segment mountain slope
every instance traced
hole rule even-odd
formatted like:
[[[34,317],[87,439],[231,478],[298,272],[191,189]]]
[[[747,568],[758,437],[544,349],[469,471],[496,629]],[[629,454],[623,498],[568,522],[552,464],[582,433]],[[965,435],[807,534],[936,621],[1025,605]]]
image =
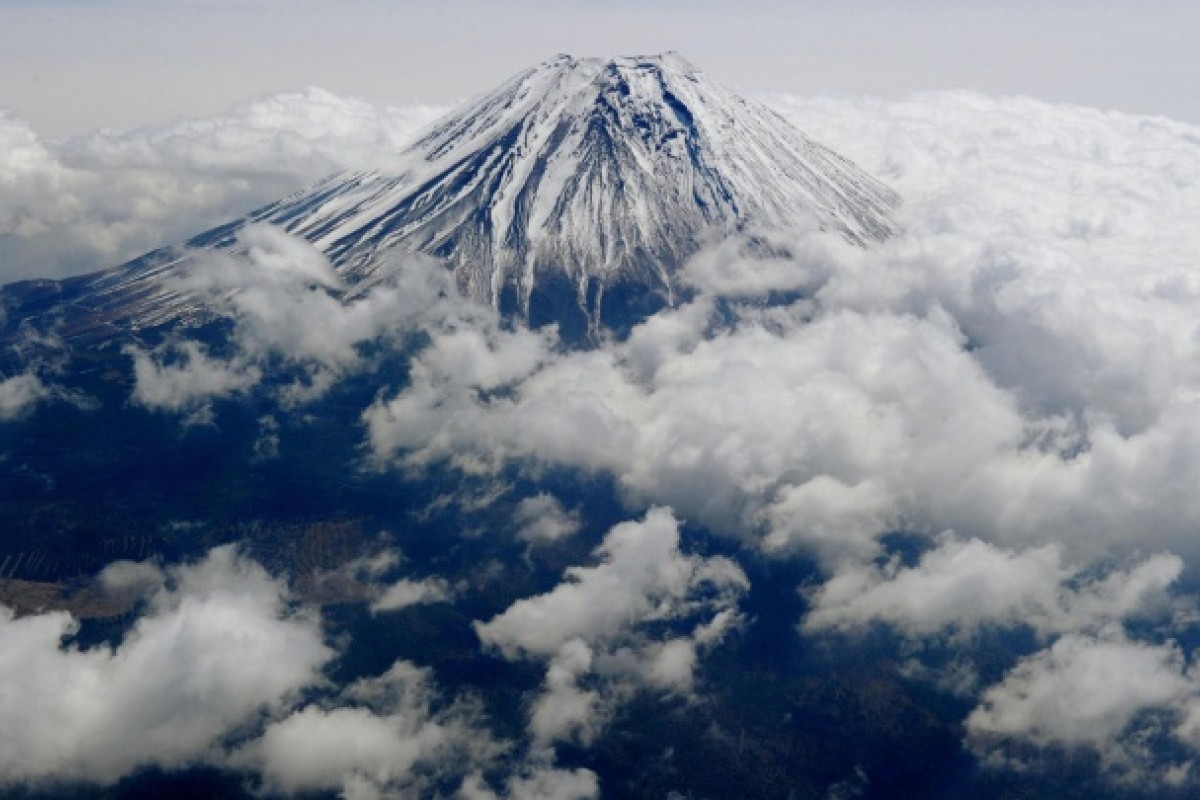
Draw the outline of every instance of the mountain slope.
[[[443,258],[456,270],[460,288],[477,299],[529,316],[535,293],[560,295],[542,321],[567,313],[572,302],[595,325],[606,293],[622,287],[671,302],[675,269],[700,247],[740,229],[789,227],[807,216],[859,245],[894,232],[889,212],[899,201],[893,192],[832,151],[805,136],[773,112],[722,87],[673,52],[657,56],[586,60],[560,55],[519,74],[431,126],[407,150],[397,171],[342,174],[190,241],[192,247],[233,246],[243,225],[266,220],[306,238],[329,256],[352,290],[379,280],[383,253],[414,250]],[[60,296],[100,316],[78,322],[89,330],[138,318],[144,326],[196,311],[193,300],[163,285],[163,278],[187,268],[178,251],[165,251],[106,274],[34,292],[43,298]]]

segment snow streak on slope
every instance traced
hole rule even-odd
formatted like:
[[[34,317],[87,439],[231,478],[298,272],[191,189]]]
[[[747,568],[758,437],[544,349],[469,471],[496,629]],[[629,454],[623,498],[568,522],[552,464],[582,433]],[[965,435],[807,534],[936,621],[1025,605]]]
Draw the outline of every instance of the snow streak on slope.
[[[892,192],[836,154],[803,135],[776,114],[719,86],[675,53],[658,56],[600,60],[558,56],[510,79],[498,89],[437,122],[412,146],[405,167],[396,174],[364,173],[325,183],[265,210],[259,216],[312,240],[354,279],[370,275],[377,252],[398,247],[447,257],[458,269],[462,286],[479,299],[498,305],[506,284],[517,288],[525,312],[540,273],[566,273],[585,301],[589,293],[622,279],[670,293],[673,268],[705,243],[744,226],[791,227],[806,213],[858,244],[893,232],[887,213],[898,201]]]

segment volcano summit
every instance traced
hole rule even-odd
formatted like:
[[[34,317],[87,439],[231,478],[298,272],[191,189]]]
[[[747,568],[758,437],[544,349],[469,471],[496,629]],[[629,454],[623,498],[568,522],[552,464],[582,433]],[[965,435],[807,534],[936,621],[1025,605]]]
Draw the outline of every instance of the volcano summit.
[[[607,305],[630,305],[620,315],[673,302],[677,267],[698,249],[735,232],[792,227],[806,217],[858,244],[887,237],[895,230],[889,214],[899,201],[892,191],[831,150],[810,139],[773,112],[722,87],[675,53],[605,60],[560,55],[523,72],[433,124],[412,142],[393,171],[340,174],[188,242],[189,247],[236,247],[237,233],[249,223],[268,222],[307,239],[327,255],[353,292],[386,277],[387,252],[419,252],[443,259],[453,268],[462,292],[531,321],[594,326],[610,315]],[[176,248],[155,253],[112,271],[55,285],[50,297],[71,300],[67,329],[156,324],[195,307],[194,300],[163,289],[159,278],[186,270],[187,250]],[[24,316],[18,292],[10,294],[10,319]],[[31,293],[45,302],[46,292]]]

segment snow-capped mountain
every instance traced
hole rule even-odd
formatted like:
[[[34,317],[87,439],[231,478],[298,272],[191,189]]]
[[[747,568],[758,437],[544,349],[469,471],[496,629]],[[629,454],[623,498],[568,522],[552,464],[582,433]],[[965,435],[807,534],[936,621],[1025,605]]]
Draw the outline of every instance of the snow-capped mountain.
[[[510,79],[495,90],[439,121],[411,146],[405,167],[399,174],[370,173],[337,178],[265,210],[259,215],[313,241],[351,274],[367,273],[377,251],[401,247],[447,257],[461,273],[466,288],[477,297],[497,304],[506,285],[516,286],[525,309],[541,272],[566,272],[585,297],[589,279],[603,285],[620,276],[670,291],[673,268],[702,243],[746,225],[785,227],[807,212],[857,242],[884,237],[893,230],[887,214],[897,200],[889,190],[764,107],[741,98],[708,78],[674,52],[658,56],[584,60],[560,55]]]
[[[862,245],[894,231],[888,212],[899,202],[896,194],[834,152],[812,140],[770,110],[723,88],[674,52],[656,56],[578,59],[562,54],[525,71],[431,125],[407,150],[395,171],[341,174],[191,241],[189,247],[231,246],[243,225],[266,220],[302,236],[326,253],[351,287],[373,283],[388,251],[418,251],[444,258],[455,270],[463,291],[506,310],[529,314],[534,295],[550,286],[573,293],[578,308],[594,325],[607,290],[634,287],[671,302],[676,267],[703,245],[741,229],[790,227],[806,216]],[[99,317],[91,324],[160,323],[192,307],[194,301],[163,285],[162,277],[186,268],[186,255],[173,249],[69,285]],[[35,293],[43,298],[61,295],[61,285]]]

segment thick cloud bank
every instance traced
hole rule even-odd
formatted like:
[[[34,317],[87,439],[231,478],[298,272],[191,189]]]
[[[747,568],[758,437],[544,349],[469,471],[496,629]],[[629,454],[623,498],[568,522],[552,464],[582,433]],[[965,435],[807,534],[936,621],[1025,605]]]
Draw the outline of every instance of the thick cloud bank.
[[[102,131],[65,142],[46,141],[14,114],[0,109],[0,283],[35,277],[58,277],[113,266],[153,248],[174,243],[275,200],[338,170],[387,167],[415,131],[437,116],[439,109],[376,107],[360,100],[337,97],[317,88],[248,101],[217,117],[196,119],[126,132]]]
[[[799,551],[820,555],[831,580],[813,591],[805,631],[854,630],[879,621],[916,636],[966,635],[982,626],[1031,626],[1051,650],[1114,627],[1119,633],[1148,615],[1171,624],[1176,580],[1196,560],[1200,477],[1200,289],[1195,276],[1200,239],[1200,130],[1181,124],[1012,99],[950,93],[888,104],[857,100],[775,100],[781,111],[894,185],[906,199],[900,236],[864,251],[816,229],[769,236],[772,248],[745,248],[734,241],[700,254],[684,270],[697,296],[644,322],[626,340],[567,354],[523,332],[442,330],[414,361],[411,385],[369,409],[364,417],[374,452],[412,467],[442,461],[470,471],[489,471],[513,460],[603,472],[615,476],[631,508],[657,504],[779,557]],[[930,548],[916,565],[879,567],[889,531],[918,534]],[[560,651],[547,675],[567,676],[586,663],[585,653]],[[1171,644],[1156,638],[1129,646],[1160,652]],[[1028,662],[1012,680],[1050,662],[1047,654]]]
[[[816,546],[831,553],[872,551],[875,534],[897,527],[1035,544],[1057,539],[1093,553],[1116,543],[1189,547],[1200,510],[1195,499],[1198,376],[1193,265],[1200,237],[1191,221],[1200,210],[1200,152],[1187,126],[1014,100],[941,95],[896,105],[814,103],[795,112],[852,128],[839,134],[904,193],[903,236],[864,251],[816,230],[778,238],[791,257],[747,257],[731,246],[698,256],[686,271],[702,296],[646,322],[625,342],[585,353],[530,352],[533,339],[455,331],[437,339],[415,364],[413,385],[366,415],[376,451],[413,461],[517,456],[614,472],[634,497],[666,504],[721,529],[761,534],[765,547]],[[752,301],[766,289],[803,294],[798,303],[766,309]],[[508,380],[515,390],[495,398],[478,392]],[[470,363],[451,360],[472,342]]]

